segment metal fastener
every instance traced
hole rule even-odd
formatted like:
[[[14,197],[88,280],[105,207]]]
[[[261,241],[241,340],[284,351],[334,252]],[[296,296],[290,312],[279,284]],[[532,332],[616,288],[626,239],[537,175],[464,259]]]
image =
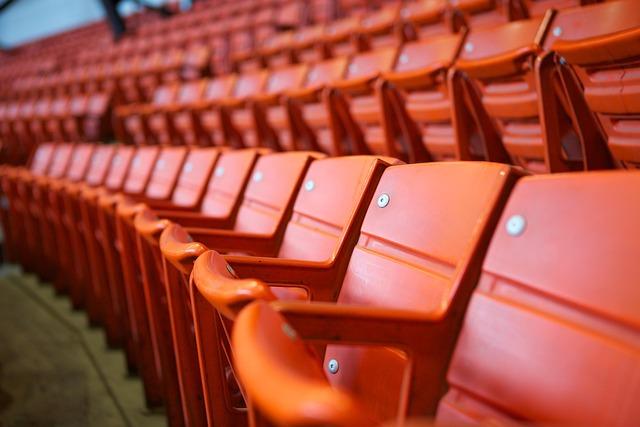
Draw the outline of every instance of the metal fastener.
[[[283,333],[293,340],[297,338],[297,334],[296,332],[290,324],[286,323],[282,324],[282,329]]]
[[[215,171],[215,176],[219,177],[224,175],[225,170],[224,169],[223,167],[217,167]]]
[[[306,191],[312,191],[315,187],[315,183],[313,180],[310,180],[306,181],[304,186]]]
[[[553,35],[556,37],[558,37],[562,35],[563,31],[561,27],[559,26],[558,26],[553,29]]]
[[[260,171],[256,171],[253,175],[253,180],[254,182],[258,182],[262,181],[263,177],[263,173]]]
[[[337,360],[335,359],[330,359],[327,365],[328,370],[331,374],[335,374],[338,372],[339,368],[339,364]]]
[[[193,168],[193,166],[190,162],[186,162],[184,166],[184,171],[185,173],[189,173],[192,172]]]
[[[516,237],[522,234],[526,227],[526,222],[525,218],[521,215],[512,215],[507,221],[505,226],[507,233],[511,236]]]
[[[472,43],[468,42],[469,43],[466,43],[464,47],[465,51],[469,53],[473,52],[474,48],[474,45]]]
[[[389,203],[390,199],[389,195],[385,193],[383,193],[378,197],[377,202],[378,207],[382,208],[386,207]]]

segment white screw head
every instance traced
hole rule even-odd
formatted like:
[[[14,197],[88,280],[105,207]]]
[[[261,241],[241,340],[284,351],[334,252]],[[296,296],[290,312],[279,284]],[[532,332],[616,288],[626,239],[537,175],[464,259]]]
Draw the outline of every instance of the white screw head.
[[[521,215],[512,215],[507,221],[505,226],[507,233],[511,236],[516,237],[522,234],[526,227],[526,219]]]
[[[113,162],[115,166],[119,166],[121,163],[121,157],[118,155],[117,154],[114,158]]]
[[[134,167],[138,167],[140,166],[140,162],[141,162],[139,157],[135,157],[133,161],[133,165]]]
[[[336,374],[338,372],[339,368],[339,364],[337,360],[336,359],[332,359],[327,363],[327,367],[328,371],[332,374]]]
[[[557,37],[561,36],[563,32],[562,28],[559,26],[556,27],[552,30],[554,36]]]
[[[159,160],[156,165],[156,167],[158,170],[162,170],[164,168],[165,164],[164,160]]]
[[[384,193],[378,197],[377,202],[378,207],[382,208],[386,207],[389,203],[390,202],[390,198],[388,194]]]
[[[185,163],[185,164],[183,169],[185,173],[189,173],[192,172],[193,168],[193,165],[189,162]]]
[[[260,171],[256,171],[253,175],[253,180],[254,182],[258,182],[262,181],[263,177],[263,173]]]
[[[354,73],[357,72],[358,68],[357,64],[353,64],[353,63],[349,65],[349,71],[350,73]]]
[[[225,171],[223,167],[217,167],[215,171],[215,176],[219,177],[223,176]]]
[[[404,64],[408,63],[409,59],[408,55],[406,53],[402,53],[399,58],[399,62],[402,64]]]
[[[304,186],[306,191],[312,191],[315,187],[315,183],[313,180],[310,180],[306,181]]]
[[[464,47],[464,50],[469,53],[473,52],[474,48],[474,46],[471,42],[467,42]]]
[[[282,330],[284,334],[288,336],[290,339],[295,340],[297,337],[297,333],[290,324],[286,323],[285,322],[282,326]]]

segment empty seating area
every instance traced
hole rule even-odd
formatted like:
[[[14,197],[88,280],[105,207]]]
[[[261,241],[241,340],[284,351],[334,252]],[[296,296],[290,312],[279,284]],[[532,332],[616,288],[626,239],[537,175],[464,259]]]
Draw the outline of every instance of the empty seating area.
[[[26,45],[0,56],[0,213],[5,260],[44,280],[86,314],[90,325],[104,329],[107,347],[121,350],[128,372],[141,378],[146,408],[164,411],[169,426],[281,426],[636,425],[640,416],[640,95],[640,4],[635,0],[417,0],[397,1],[207,0],[165,19],[149,11],[126,18],[130,29],[120,40],[113,40],[105,23],[93,24]]]

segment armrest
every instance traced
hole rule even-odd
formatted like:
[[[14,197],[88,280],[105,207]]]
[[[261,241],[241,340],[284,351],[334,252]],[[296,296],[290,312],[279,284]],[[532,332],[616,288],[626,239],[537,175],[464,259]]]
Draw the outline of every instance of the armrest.
[[[229,263],[238,276],[255,278],[265,282],[280,285],[298,285],[309,289],[313,299],[328,300],[333,300],[338,289],[336,282],[336,271],[332,262],[318,262],[268,257],[254,257],[234,255],[225,255],[224,259]]]
[[[243,252],[245,253],[266,256],[273,256],[276,252],[278,243],[273,236],[227,230],[214,230],[198,228],[187,228],[188,233],[192,236],[194,240],[203,243],[208,247],[220,252]]]
[[[193,212],[170,210],[157,210],[156,214],[158,217],[167,219],[184,227],[190,227],[198,229],[228,229],[232,227],[233,223],[232,219],[228,218],[206,216],[198,212]]]
[[[219,104],[223,107],[229,109],[237,109],[243,107],[246,103],[246,99],[234,98],[224,98],[219,101]]]
[[[388,345],[413,349],[420,345],[421,341],[426,335],[431,327],[437,326],[442,317],[441,313],[426,313],[390,308],[316,302],[274,301],[271,306],[283,315],[303,339],[327,342],[341,342],[357,344]]]
[[[561,40],[554,42],[551,48],[570,63],[586,65],[604,62],[618,61],[639,55],[640,50],[637,43],[640,38],[640,28],[636,27],[628,30],[602,36],[593,37],[575,41]]]

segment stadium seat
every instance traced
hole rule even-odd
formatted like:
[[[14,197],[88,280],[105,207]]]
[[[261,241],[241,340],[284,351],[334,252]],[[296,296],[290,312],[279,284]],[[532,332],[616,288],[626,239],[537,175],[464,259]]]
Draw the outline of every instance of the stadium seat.
[[[345,394],[363,402],[361,415],[371,421],[405,416],[433,414],[443,390],[446,369],[468,300],[479,275],[481,262],[508,195],[520,174],[509,166],[489,163],[436,163],[398,166],[387,169],[382,177],[363,223],[359,239],[344,276],[335,285],[340,293],[336,303],[279,301],[275,304],[291,325],[283,327],[276,314],[262,304],[251,306],[238,318],[234,327],[233,346],[236,370],[251,402],[280,424],[293,425],[314,424],[314,416],[321,417],[334,401],[319,403],[317,412],[304,410],[306,404],[289,406],[267,397],[260,392],[279,383],[286,400],[309,395],[300,386],[312,385],[330,391],[335,385],[338,396]],[[234,281],[213,251],[199,257],[194,268],[195,283],[209,302],[220,305],[215,291],[231,280],[234,288],[249,294],[251,287],[271,294],[269,286],[258,280]],[[290,352],[292,342],[285,338],[289,335],[328,343],[324,356],[325,364],[313,357],[301,342],[293,343],[297,351]],[[341,403],[332,410],[353,420],[357,414]],[[211,278],[200,282],[196,273],[199,268]],[[317,374],[308,383],[305,379],[308,369]],[[319,425],[335,425],[328,419],[315,421]],[[257,333],[269,338],[265,340],[254,340]],[[386,343],[399,345],[398,349],[385,347]],[[331,398],[332,393],[320,391],[321,395]],[[418,200],[426,201],[420,206],[416,204]],[[242,305],[236,304],[235,314]],[[400,214],[404,221],[396,221]]]
[[[460,158],[452,129],[451,106],[451,99],[447,83],[447,73],[449,68],[455,61],[465,37],[464,34],[446,35],[407,43],[401,48],[392,71],[382,73],[378,89],[384,111],[380,122],[383,129],[386,146],[380,147],[390,154],[414,162],[434,160],[452,160]]]
[[[331,278],[342,275],[350,253],[367,204],[383,170],[393,160],[366,156],[319,160],[312,164],[304,179],[304,189],[298,194],[291,217],[274,251],[262,253],[268,257],[230,256],[231,262],[243,272],[259,272],[276,283],[282,284],[279,295],[285,298],[309,298],[328,300],[335,298],[336,289],[322,288],[325,283],[333,282]],[[173,279],[167,282],[174,340],[173,347],[180,355],[179,373],[188,377],[184,380],[197,388],[185,390],[196,395],[204,395],[208,419],[222,420],[227,426],[245,420],[245,415],[233,407],[244,404],[234,387],[234,378],[224,381],[225,375],[217,363],[228,364],[221,355],[219,346],[225,342],[222,336],[218,342],[211,310],[200,311],[196,309],[195,320],[200,330],[198,342],[202,366],[198,365],[190,311],[184,311],[202,304],[203,298],[194,290],[189,293],[186,286],[195,256],[207,249],[203,243],[191,243],[199,240],[214,248],[225,248],[209,238],[212,234],[188,232],[176,226],[171,226],[161,235],[161,248],[165,257],[166,277]],[[330,195],[336,202],[330,210],[319,202]],[[201,370],[206,382],[200,385],[197,378],[189,377]],[[226,401],[215,398],[221,392],[220,381],[224,382]],[[343,183],[339,188],[331,184],[337,182]],[[312,287],[315,292],[307,294]]]
[[[129,287],[127,294],[131,300],[130,304],[137,317],[137,330],[146,332],[144,322],[148,322],[149,346],[154,356],[153,360],[159,360],[162,381],[166,391],[165,403],[169,405],[173,400],[178,400],[175,411],[181,413],[186,425],[203,425],[205,417],[201,396],[184,396],[184,392],[190,392],[192,388],[186,389],[183,384],[184,379],[179,377],[176,368],[176,349],[172,348],[170,317],[168,309],[167,294],[159,242],[160,234],[169,223],[167,220],[160,220],[152,211],[143,209],[135,215],[134,224],[137,235],[137,250],[131,251],[130,255],[138,254],[135,258],[122,257],[132,264],[136,263],[140,265],[142,282],[139,286]],[[238,230],[264,230],[264,234],[277,241],[281,240],[281,223],[286,222],[291,212],[291,206],[309,164],[319,156],[315,153],[303,152],[283,153],[261,156],[256,163],[251,180],[246,189],[234,226]],[[250,233],[239,233],[239,238]],[[128,269],[134,269],[135,265],[131,265]]]
[[[541,59],[540,69],[547,83],[543,90],[548,88],[549,73],[558,66],[557,73],[563,76],[568,99],[573,107],[581,133],[591,138],[593,144],[583,147],[592,155],[587,157],[593,166],[586,169],[606,167],[608,158],[607,145],[618,167],[633,169],[640,167],[640,129],[637,117],[640,107],[637,101],[640,84],[637,61],[638,47],[636,41],[640,19],[640,7],[633,0],[623,0],[559,11],[553,21],[544,45],[547,50],[554,52]],[[546,131],[552,138],[557,130],[552,127]],[[599,124],[591,119],[592,112],[597,113]],[[550,120],[553,120],[553,110],[549,109]]]

